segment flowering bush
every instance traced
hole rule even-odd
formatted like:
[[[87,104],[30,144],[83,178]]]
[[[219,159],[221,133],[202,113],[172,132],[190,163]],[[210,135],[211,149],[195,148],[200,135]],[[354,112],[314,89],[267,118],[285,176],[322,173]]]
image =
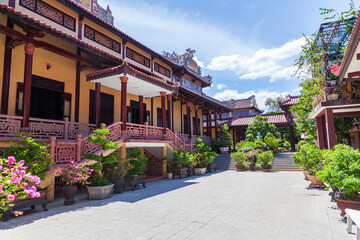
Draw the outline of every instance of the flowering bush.
[[[38,192],[35,186],[30,186],[29,183],[39,184],[41,179],[37,176],[26,172],[27,167],[24,165],[24,160],[17,162],[14,157],[9,157],[6,159],[0,159],[0,217],[2,217],[2,214],[7,211],[10,211],[13,206],[13,202],[18,199],[33,198],[40,197],[40,192]],[[17,216],[22,214],[22,212],[18,211],[12,212]]]
[[[147,166],[146,161],[147,163],[147,158],[142,156],[141,149],[139,148],[135,148],[131,149],[128,149],[127,153],[129,164],[128,176],[136,176],[144,174],[146,170]]]
[[[120,153],[120,151],[127,151],[124,149],[120,149],[122,150],[118,151],[114,154],[116,157],[116,162],[109,164],[105,164],[103,168],[104,174],[109,180],[120,179],[126,176],[129,170],[130,167],[131,169],[131,164],[129,163],[129,159],[122,159]]]
[[[86,184],[90,184],[90,182],[88,182],[88,180],[91,174],[94,170],[87,167],[82,164],[75,163],[74,161],[71,161],[70,164],[65,165],[65,167],[63,167],[62,171],[57,173],[57,174],[61,173],[60,177],[61,181],[65,183],[67,186],[71,186],[77,183],[84,185]]]

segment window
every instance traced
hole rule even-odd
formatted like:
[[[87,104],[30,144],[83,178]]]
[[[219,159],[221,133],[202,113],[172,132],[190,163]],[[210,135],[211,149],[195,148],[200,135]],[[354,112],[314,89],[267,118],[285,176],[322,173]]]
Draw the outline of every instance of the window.
[[[149,68],[150,68],[150,59],[135,51],[130,48],[126,47],[126,57],[135,61]]]
[[[194,116],[192,120],[193,122],[193,131],[192,129],[193,135],[200,135],[200,129],[201,127],[200,122],[200,118],[196,119],[198,120],[198,131],[196,134],[196,128],[195,130],[196,122],[195,118]]]
[[[162,110],[161,108],[157,108],[157,126],[159,127],[163,127],[162,122]],[[169,127],[168,124],[168,118],[167,120],[168,113],[167,115],[168,111],[167,109],[166,112],[166,125],[167,129]]]
[[[100,102],[100,121],[101,123],[105,123],[107,125],[112,124],[114,121],[114,96],[109,94],[103,93],[101,93]],[[89,115],[89,123],[95,124],[95,92],[94,90],[90,90],[90,94]]]
[[[97,43],[114,51],[118,53],[121,53],[121,45],[120,43],[105,35],[92,28],[87,25],[85,25],[84,32],[84,36],[89,39]]]
[[[163,75],[169,78],[171,78],[171,71],[167,68],[166,68],[163,66],[155,62],[154,65],[154,69],[157,73],[158,72]]]

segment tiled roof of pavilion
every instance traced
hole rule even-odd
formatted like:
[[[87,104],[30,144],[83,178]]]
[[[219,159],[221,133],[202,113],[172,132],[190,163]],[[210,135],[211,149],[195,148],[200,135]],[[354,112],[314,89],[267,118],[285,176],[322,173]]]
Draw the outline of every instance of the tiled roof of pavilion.
[[[250,116],[241,116],[231,119],[225,123],[230,127],[234,127],[247,126],[253,122],[256,116],[254,115]],[[260,116],[266,117],[268,118],[268,122],[272,124],[287,124],[288,122],[288,120],[285,113],[277,113],[275,114],[263,114]]]
[[[250,108],[254,108],[261,112],[261,111],[258,107],[256,103],[256,100],[254,95],[253,95],[248,98],[244,99],[240,99],[234,100],[224,101],[224,103],[230,107],[235,110],[238,109]]]
[[[280,106],[292,106],[298,103],[299,99],[299,97],[297,96],[291,96],[289,95],[287,99],[284,101],[279,103]]]

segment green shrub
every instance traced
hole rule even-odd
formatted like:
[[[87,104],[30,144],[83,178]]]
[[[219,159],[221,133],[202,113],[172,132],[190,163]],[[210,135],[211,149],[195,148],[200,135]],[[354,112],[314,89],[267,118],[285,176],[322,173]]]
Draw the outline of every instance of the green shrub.
[[[284,152],[285,150],[285,148],[283,147],[278,147],[278,151],[280,152]]]
[[[264,145],[263,141],[260,140],[256,140],[254,144],[256,146],[254,148],[257,150],[262,150],[263,149],[263,145]]]
[[[267,151],[263,152],[259,154],[258,153],[257,159],[257,163],[262,164],[270,164],[268,165],[272,164],[273,158],[274,160],[274,155],[272,151]]]
[[[299,151],[301,147],[302,146],[304,145],[307,144],[307,142],[303,140],[300,140],[296,145],[296,147]]]
[[[257,155],[259,152],[254,150],[246,152],[246,158],[247,162],[251,163],[255,163]]]
[[[236,142],[235,149],[237,151],[241,150],[241,149],[244,145],[246,142],[247,141],[241,141],[237,143]]]
[[[14,140],[9,143],[10,147],[5,150],[4,157],[12,156],[19,160],[24,160],[24,166],[28,167],[27,172],[33,175],[37,175],[43,181],[47,174],[45,170],[53,163],[50,155],[47,150],[46,144],[39,143],[34,139],[23,134],[24,133],[19,133]]]
[[[299,165],[302,169],[310,171],[312,173],[314,173],[318,171],[322,168],[322,151],[316,146],[312,144],[306,144],[301,147],[301,150],[293,155],[294,161],[295,164]]]
[[[323,169],[317,172],[317,176],[323,181],[328,184],[334,189],[337,189],[345,195],[344,198],[350,200],[360,200],[359,194],[360,190],[360,152],[347,145],[339,144],[334,147],[334,149],[332,152],[326,151],[323,155],[328,159],[324,161],[324,165]],[[303,145],[302,149],[305,147]]]
[[[254,151],[255,149],[253,147],[249,146],[247,147],[243,147],[241,151],[245,153],[249,152],[250,151]]]
[[[287,141],[285,140],[283,143],[283,147],[287,150],[289,150],[291,148],[291,144]]]
[[[229,128],[227,124],[225,124],[220,127],[220,132],[219,130],[217,138],[214,143],[214,147],[218,148],[225,147],[232,147],[233,145],[233,144],[232,140],[231,135],[229,132]]]
[[[267,135],[265,137],[264,141],[267,146],[272,149],[277,148],[279,146],[281,139],[276,138],[273,133],[267,133]]]
[[[128,174],[128,175],[132,176],[136,176],[143,175],[145,172],[147,168],[147,157],[143,156],[142,157],[142,152],[141,148],[134,148],[130,149],[127,149],[127,160],[129,163],[131,167],[129,167]]]
[[[241,149],[242,151],[242,149],[247,147],[251,147],[255,149],[255,145],[256,146],[254,142],[248,141],[246,141],[243,145]]]
[[[204,143],[203,142],[201,138],[196,138],[196,143],[194,146],[194,147],[197,151],[196,156],[196,161],[204,166],[206,166],[212,164],[213,164],[214,160],[218,155],[216,152],[212,151],[211,147],[207,145]]]
[[[93,186],[105,186],[110,184],[109,180],[105,177],[101,177],[97,175],[95,176],[91,179],[91,181],[90,185]]]
[[[246,153],[239,151],[240,152],[235,152],[231,153],[230,157],[231,157],[232,160],[238,164],[243,164],[243,165],[245,164],[247,159],[246,157]]]

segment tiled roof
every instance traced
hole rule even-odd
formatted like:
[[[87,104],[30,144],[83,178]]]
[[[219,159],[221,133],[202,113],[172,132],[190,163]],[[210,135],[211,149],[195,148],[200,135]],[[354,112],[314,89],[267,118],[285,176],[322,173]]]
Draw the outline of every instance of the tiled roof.
[[[228,126],[231,127],[247,126],[253,122],[256,116],[254,115],[250,116],[243,116],[237,117],[232,119],[227,122]],[[277,113],[275,114],[263,114],[260,116],[266,117],[268,118],[268,122],[272,124],[284,124],[288,123],[287,118],[285,113]]]
[[[230,107],[235,110],[238,109],[254,108],[261,112],[258,108],[256,102],[255,96],[253,95],[246,99],[241,99],[225,101],[223,102]]]
[[[298,103],[299,99],[299,97],[297,96],[288,96],[288,99],[278,104],[281,106],[292,106]]]

